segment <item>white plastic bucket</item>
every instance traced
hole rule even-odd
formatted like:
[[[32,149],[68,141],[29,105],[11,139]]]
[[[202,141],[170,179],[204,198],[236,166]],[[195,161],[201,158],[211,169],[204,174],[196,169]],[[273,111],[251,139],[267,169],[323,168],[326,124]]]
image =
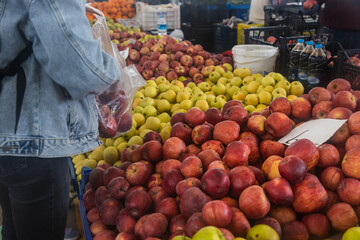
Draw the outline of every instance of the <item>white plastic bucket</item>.
[[[249,68],[252,73],[257,73],[266,74],[273,71],[276,59],[276,58],[280,50],[276,47],[265,45],[247,44],[245,45],[237,45],[232,48],[233,59],[235,68]]]

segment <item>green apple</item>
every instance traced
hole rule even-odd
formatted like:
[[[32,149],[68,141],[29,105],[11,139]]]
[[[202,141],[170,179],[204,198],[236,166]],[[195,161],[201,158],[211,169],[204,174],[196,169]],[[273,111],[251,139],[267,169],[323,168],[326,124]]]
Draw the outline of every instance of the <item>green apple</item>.
[[[239,77],[236,76],[230,80],[231,85],[240,87],[242,83],[242,79]]]
[[[181,76],[177,79],[181,82],[184,82],[187,78],[185,76]]]
[[[187,100],[183,100],[180,104],[180,109],[183,109],[187,111],[188,110],[193,107],[193,101],[189,99]]]
[[[156,116],[157,114],[157,109],[153,106],[146,106],[143,110],[143,114],[145,117],[146,118],[150,117],[151,116]]]
[[[141,113],[142,114],[144,110],[144,108],[140,106],[136,106],[133,110],[134,113]]]
[[[287,96],[282,94],[273,94],[273,100],[277,98],[282,97],[287,98]]]
[[[281,94],[279,95],[284,95],[286,98],[287,95],[286,90],[282,88],[278,87],[279,88],[275,88],[272,92],[272,95]]]
[[[170,102],[170,103],[174,103],[176,99],[176,94],[177,96],[176,92],[170,89],[164,93],[163,98]]]
[[[243,79],[244,78],[251,75],[251,70],[248,68],[236,68],[234,71],[234,75],[239,77]]]
[[[269,86],[273,86],[275,85],[275,81],[274,78],[273,78],[269,76],[265,76],[264,79],[263,77],[261,82],[264,87]]]
[[[232,79],[234,76],[233,72],[229,71],[226,71],[223,75],[224,77],[228,79]]]
[[[122,137],[117,137],[119,138],[116,138],[113,144],[116,148],[120,143],[126,142],[126,140]]]
[[[162,93],[168,91],[170,89],[170,85],[164,83],[160,83],[158,86],[160,93]]]
[[[242,81],[243,85],[246,85],[250,83],[250,82],[255,80],[252,76],[248,76],[244,78],[243,79]]]
[[[228,94],[229,98],[232,98],[235,92],[239,91],[241,89],[237,86],[232,86],[228,89],[227,89],[226,93]]]
[[[275,88],[279,88],[278,87],[285,89],[287,94],[289,94],[291,86],[290,82],[286,80],[280,80],[275,86]]]
[[[159,112],[160,113],[169,111],[171,108],[171,104],[165,99],[161,99],[157,104],[157,108]]]
[[[203,111],[205,112],[209,107],[209,105],[207,101],[205,100],[198,100],[197,102],[196,100],[195,107],[197,107]]]
[[[134,99],[138,98],[142,98],[140,97],[144,98],[145,96],[142,92],[138,91],[137,91],[134,96]]]
[[[223,98],[219,97],[214,97],[216,98],[212,100],[210,104],[211,107],[214,107],[220,110],[221,110],[223,106],[226,102]]]
[[[129,139],[129,140],[127,144],[129,145],[127,146],[138,145],[142,145],[143,143],[143,139],[139,136],[135,136],[137,135],[133,136]]]
[[[226,88],[224,84],[218,83],[217,84],[211,87],[211,90],[217,95],[225,94],[226,92]]]
[[[180,87],[176,85],[172,85],[170,88],[170,90],[172,90],[177,94],[180,89]]]
[[[167,123],[165,123],[161,122],[160,125],[160,127],[158,131],[159,133],[166,125],[167,127]]]
[[[268,92],[271,93],[272,93],[272,92],[274,89],[274,87],[269,85],[269,86],[264,87],[264,89],[263,90]]]
[[[198,86],[203,92],[210,91],[211,87],[208,83],[204,82],[202,82],[198,84]]]
[[[155,131],[157,131],[159,129],[161,121],[157,117],[151,116],[146,119],[145,125],[147,129],[151,129]]]
[[[220,83],[224,85],[226,85],[228,82],[230,80],[224,77],[220,77],[217,82],[217,84]]]
[[[179,109],[175,111],[172,115],[173,115],[179,112],[185,113],[188,111],[184,109]]]
[[[263,75],[259,73],[255,73],[251,75],[255,78],[253,79],[255,79],[259,77],[263,77]]]
[[[245,101],[246,105],[251,105],[256,106],[258,103],[258,98],[257,94],[248,94],[247,96],[246,94]]]
[[[302,84],[298,81],[293,81],[292,83],[291,81],[290,94],[293,95],[299,96],[302,95],[304,92],[304,88]]]
[[[192,88],[197,86],[196,85],[194,82],[190,82],[185,86],[188,87],[192,89]]]
[[[156,87],[157,85],[155,81],[153,80],[147,80],[146,85],[144,87],[146,88],[148,86],[152,86]]]
[[[133,127],[131,127],[131,129],[129,131],[124,134],[124,136],[128,139],[129,139],[136,134],[136,129]]]
[[[162,122],[160,123],[165,123],[170,122],[171,117],[170,116],[167,112],[164,112],[160,114],[156,117]]]
[[[132,108],[135,108],[136,106],[140,106],[140,104],[143,99],[143,97],[139,98],[136,98],[134,99],[132,104]]]
[[[271,103],[273,95],[272,97],[272,94],[266,91],[261,91],[258,95],[259,103],[262,104],[269,105]]]
[[[194,93],[199,92],[197,91],[204,92],[197,86],[192,88],[192,93]]]
[[[256,77],[255,80],[256,81],[260,83],[261,85],[262,83],[262,79],[265,77],[259,76],[261,77]]]
[[[217,83],[218,79],[222,76],[221,75],[219,72],[215,71],[214,71],[212,72],[211,72],[209,76],[209,80],[214,83]]]
[[[349,240],[360,239],[360,227],[356,226],[357,227],[352,227],[346,230],[342,237],[342,240]]]
[[[152,132],[154,130],[148,129],[144,128],[146,129],[142,129],[139,133],[138,135],[142,138],[144,138],[144,137],[148,132]]]
[[[145,122],[145,118],[143,114],[141,113],[134,113],[132,116],[133,120],[135,120],[137,124],[137,126],[140,126],[144,124]]]
[[[259,224],[254,226],[247,232],[246,239],[251,240],[256,240],[254,239],[261,240],[280,240],[279,236],[275,230],[271,227],[267,225],[263,224]]]
[[[137,123],[135,119],[132,119],[132,126],[136,128],[137,128]]]
[[[233,69],[232,65],[228,63],[224,63],[223,65],[226,69],[228,71],[232,72],[233,70]]]
[[[221,95],[216,96],[223,99],[226,101],[227,101],[227,97],[225,95],[221,94]]]
[[[218,65],[219,66],[215,66],[215,71],[219,73],[219,74],[223,76],[225,73],[225,69],[222,67]]]
[[[192,89],[187,86],[183,88],[182,91],[185,91],[189,93],[192,93]]]
[[[206,97],[206,101],[209,102],[207,103],[211,105],[211,102],[215,99],[216,95],[215,97],[214,93],[205,93]]]
[[[246,84],[243,85],[239,88],[243,91],[247,92],[247,89],[248,85]]]
[[[176,111],[180,109],[180,104],[178,103],[175,104],[174,103],[170,110],[171,115],[172,114]]]
[[[145,108],[147,106],[155,106],[155,100],[153,98],[149,97],[145,97],[144,100],[143,98],[140,104],[141,107]]]
[[[192,96],[192,100],[196,102],[196,101],[201,100],[206,100],[206,96],[205,93],[202,92],[202,91],[198,91]]]
[[[279,73],[275,73],[272,75],[273,79],[275,79],[276,82],[278,82],[286,79]]]
[[[260,85],[257,90],[256,93],[258,94],[263,90],[264,90],[265,87],[262,85]]]
[[[251,113],[256,109],[255,106],[251,105],[247,105],[243,108],[246,108],[244,109],[248,111],[248,113]]]
[[[157,77],[155,81],[157,85],[164,84],[169,84],[168,80],[163,76],[158,76],[160,77]]]
[[[177,86],[181,89],[184,88],[184,85],[181,81],[177,80],[173,80],[171,83],[172,85]]]
[[[181,90],[180,90],[177,95],[176,98],[176,102],[179,103],[183,101],[184,100],[190,99],[190,95],[187,91]]]
[[[225,240],[225,238],[219,229],[213,226],[208,226],[201,228],[192,238],[192,240]]]
[[[246,96],[248,93],[245,91],[241,90],[237,90],[232,96],[232,99],[235,100],[239,100],[244,101]]]
[[[252,81],[248,83],[247,88],[247,92],[250,93],[256,93],[257,90],[260,85],[261,84],[255,81]]]
[[[168,140],[166,139],[170,138],[171,126],[165,126],[160,132],[160,136],[162,137],[163,141]]]

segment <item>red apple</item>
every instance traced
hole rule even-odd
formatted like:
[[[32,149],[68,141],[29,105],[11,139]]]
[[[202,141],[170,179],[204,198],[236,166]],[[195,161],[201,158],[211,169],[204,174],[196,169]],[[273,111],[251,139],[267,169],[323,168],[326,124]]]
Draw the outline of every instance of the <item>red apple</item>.
[[[262,115],[254,115],[249,118],[247,122],[247,128],[252,132],[259,136],[264,134],[265,132],[265,125],[266,117]]]
[[[360,134],[360,112],[356,112],[354,113],[349,117],[348,122],[349,128],[352,134]]]
[[[185,232],[185,228],[187,219],[182,215],[180,214],[175,216],[171,219],[169,227],[170,231],[170,233],[174,233],[180,231]]]
[[[271,114],[270,115],[265,122],[265,130],[275,137],[280,138],[288,134],[292,129],[292,122],[290,118],[286,115],[283,113],[279,112],[275,112]]]
[[[312,112],[311,104],[309,100],[303,97],[298,97],[291,102],[291,109],[292,109],[291,113],[294,118],[302,120],[306,120],[310,118],[311,116],[311,110]]]
[[[304,177],[307,171],[306,164],[302,159],[294,155],[290,155],[285,157],[284,158],[281,162],[280,162],[278,167],[280,175],[287,180],[291,184],[295,184],[301,181]]]
[[[119,232],[132,233],[134,233],[136,221],[136,219],[132,217],[127,213],[125,209],[122,209],[119,213],[116,220],[116,227]]]
[[[97,167],[93,170],[92,170],[89,176],[89,182],[93,189],[95,190],[99,187],[103,185],[104,185],[103,177],[105,170],[103,168]]]
[[[94,197],[96,207],[99,208],[104,201],[110,198],[111,198],[111,196],[108,190],[105,186],[102,186],[98,188],[95,193],[95,199]]]
[[[331,101],[321,101],[314,106],[312,110],[312,116],[314,119],[318,119],[327,118],[329,113],[333,110],[333,105]]]
[[[201,124],[203,125],[198,125],[193,128],[191,135],[192,142],[196,144],[200,145],[207,141],[212,139],[213,135],[213,131],[211,127],[205,124]]]
[[[170,122],[171,126],[173,126],[178,122],[183,122],[184,124],[185,120],[185,113],[181,112],[177,112],[179,113],[176,113],[171,117]]]
[[[332,92],[336,94],[337,93],[341,91],[349,91],[351,90],[351,86],[350,82],[344,79],[340,78],[335,78],[337,79],[334,79],[327,85],[327,89]]]
[[[254,164],[260,160],[260,151],[257,139],[253,138],[241,138],[240,141],[244,143],[249,147],[250,151],[248,158],[248,163],[250,164]]]
[[[293,201],[294,195],[290,185],[286,179],[284,178],[276,178],[267,182],[262,186],[270,201],[272,203],[276,205],[291,205],[292,201]]]
[[[330,223],[328,219],[325,215],[319,213],[315,213],[313,214],[309,214],[304,216],[301,221],[306,227],[310,235],[319,238],[325,238],[329,236],[331,232],[331,228]]]
[[[261,167],[261,169],[264,173],[267,176],[273,163],[275,162],[284,159],[281,157],[276,155],[272,155],[267,158],[266,159],[263,163]]]
[[[230,180],[227,174],[224,170],[217,168],[207,170],[201,178],[201,186],[204,192],[211,196],[211,197],[216,199],[224,197],[224,196],[228,193],[230,185]]]
[[[254,222],[254,225],[263,224],[267,225],[271,227],[277,232],[279,236],[282,236],[282,231],[280,223],[274,218],[272,217],[267,216]]]
[[[204,222],[208,225],[214,226],[217,227],[223,227],[231,223],[231,222],[233,215],[231,208],[224,202],[220,200],[214,200],[208,202],[203,206],[202,211],[202,215]]]
[[[352,149],[356,148],[360,148],[360,135],[353,135],[347,139],[345,144],[345,148],[346,152],[350,151]]]
[[[182,175],[187,178],[191,177],[200,178],[203,172],[203,168],[201,160],[198,157],[194,156],[190,156],[183,160],[182,164],[181,162],[180,170]]]
[[[178,204],[175,198],[169,197],[160,201],[160,202],[156,204],[155,208],[155,212],[162,213],[168,220],[169,221],[175,216],[179,214]]]
[[[340,168],[334,167],[331,166],[324,169],[321,174],[320,179],[321,182],[324,187],[332,191],[336,191],[341,182],[344,178],[345,177]]]
[[[235,122],[239,124],[240,127],[246,126],[246,125],[249,115],[246,109],[241,105],[234,105],[236,106],[232,106],[226,109],[226,111],[223,110],[223,119],[226,120],[230,120]]]
[[[308,96],[309,101],[313,104],[311,105],[315,105],[318,103],[322,101],[330,101],[332,97],[330,91],[322,87],[314,87],[309,91]]]
[[[206,121],[214,125],[215,125],[223,120],[223,118],[222,114],[220,110],[216,108],[208,108],[205,112],[206,117]]]
[[[337,93],[336,94],[333,98],[332,102],[334,107],[344,107],[350,109],[351,111],[355,111],[357,104],[357,99],[351,92],[347,91],[341,91]]]
[[[183,193],[188,189],[191,187],[199,187],[201,186],[201,182],[198,178],[190,177],[191,178],[187,178],[179,182],[176,186],[176,194],[180,197],[182,197]]]
[[[344,178],[340,183],[337,189],[338,196],[340,197],[341,201],[348,203],[353,206],[357,206],[360,205],[360,181],[356,179],[352,178]]]
[[[285,151],[285,156],[294,155],[298,156],[299,157],[306,163],[308,171],[314,168],[318,164],[319,158],[319,152],[316,147],[310,140],[306,139],[301,139],[289,145],[287,149]]]
[[[268,199],[265,194],[264,190],[259,186],[255,185],[252,185],[243,190],[239,198],[239,207],[240,209],[248,218],[253,219],[258,219],[262,218],[266,216],[270,210],[270,203]]]
[[[336,119],[347,119],[351,116],[352,112],[350,109],[343,107],[335,107],[328,113],[327,118]]]
[[[357,178],[355,179],[360,179],[360,150],[359,148],[355,148],[348,151],[344,157],[342,163],[342,170],[344,174],[348,177]]]
[[[257,167],[249,165],[248,168],[254,173],[255,177],[256,180],[259,185],[260,185],[266,182],[266,175],[262,170]]]
[[[88,212],[86,216],[88,221],[91,223],[93,223],[99,220],[100,219],[98,209],[95,207],[93,208],[89,211]]]
[[[162,187],[164,188],[165,192],[169,194],[171,196],[175,196],[176,194],[176,185],[185,178],[183,176],[178,169],[172,169],[165,173],[165,174],[163,178]]]
[[[327,215],[330,221],[332,226],[335,230],[343,232],[352,227],[356,226],[358,223],[358,219],[354,210],[348,203],[336,203],[328,210]]]
[[[242,192],[243,190],[252,185],[256,185],[256,179],[254,174],[251,170],[251,169],[245,166],[240,166],[233,168],[229,173],[231,196],[238,198]]]
[[[222,143],[226,145],[238,139],[239,137],[240,128],[239,124],[233,121],[229,120],[225,120],[216,124],[214,130],[213,135],[213,139],[221,141]]]
[[[238,166],[243,165],[247,165],[248,163],[248,157],[250,153],[250,150],[248,146],[244,143],[240,141],[234,141],[230,143],[229,143],[227,147],[223,158],[222,159],[226,164],[227,165],[232,168]]]
[[[105,239],[106,240],[110,240],[115,239],[115,233],[111,230],[105,229],[107,230],[104,230],[100,232],[99,232],[94,236],[93,240],[101,240]]]
[[[95,206],[95,192],[94,190],[90,188],[91,189],[89,189],[84,193],[83,197],[83,201],[85,209],[88,210],[93,209]]]
[[[104,185],[108,187],[109,182],[113,179],[117,177],[125,177],[125,171],[119,168],[115,167],[108,167],[104,172],[103,177],[103,181]]]
[[[155,205],[161,201],[163,199],[169,197],[169,196],[162,187],[163,186],[158,186],[150,189],[148,193],[150,196],[154,205]]]
[[[283,233],[284,239],[295,240],[307,240],[309,239],[309,235],[308,231],[306,227],[302,222],[298,221],[292,221],[294,222],[285,223],[283,226]]]
[[[208,196],[197,187],[191,187],[184,192],[183,195],[180,200],[180,210],[182,215],[188,218],[193,214],[197,212],[201,212],[202,207],[208,202],[212,199]]]
[[[198,155],[198,156],[202,162],[203,167],[205,171],[206,171],[211,162],[218,160],[222,160],[221,159],[219,155],[215,150],[211,149],[207,149],[203,151],[201,151]]]
[[[163,145],[162,151],[163,153],[163,158],[164,160],[169,159],[177,159],[183,154],[185,154],[186,150],[186,146],[184,142],[184,141],[177,137],[169,137],[171,138],[167,139]]]
[[[208,141],[207,141],[201,145],[201,150],[203,151],[209,149],[211,149],[217,152],[221,158],[223,156],[225,152],[225,148],[222,142],[217,140],[210,140]]]
[[[153,174],[152,174],[149,178],[147,182],[147,188],[150,189],[157,186],[161,186],[162,184],[162,175],[159,173],[155,173]]]
[[[273,206],[270,211],[269,214],[269,216],[275,218],[281,225],[291,222],[296,221],[297,218],[296,213],[292,207],[286,206],[279,207]]]
[[[107,225],[115,225],[116,221],[116,219],[121,208],[120,203],[118,200],[111,198],[109,198],[102,203],[99,208],[99,215],[100,221]]]
[[[328,144],[324,143],[318,147],[319,154],[320,154],[319,158],[319,162],[317,166],[322,168],[330,166],[334,166],[338,164],[340,161],[340,156],[339,152],[336,147],[330,144]]]
[[[317,211],[324,207],[326,205],[328,198],[327,192],[326,191],[316,176],[311,174],[307,173],[303,179],[303,180],[297,183],[293,186],[294,198],[292,205],[296,212],[303,213],[309,213]]]
[[[130,186],[129,182],[123,177],[117,177],[113,179],[112,179],[109,184],[108,187],[109,192],[111,196],[112,197],[116,199],[120,199],[124,198]]]
[[[183,140],[186,145],[189,145],[192,141],[192,128],[190,127],[186,124],[182,122],[178,122],[173,125],[170,133],[170,137],[177,137]]]
[[[237,208],[232,207],[231,209],[233,213],[233,216],[231,222],[226,228],[230,230],[236,237],[245,237],[247,233],[250,229],[250,224],[248,220],[242,212]]]
[[[188,219],[186,223],[185,230],[186,236],[192,237],[198,231],[202,228],[206,226],[206,225],[203,219],[202,214],[201,212],[195,212],[197,213],[193,213]]]
[[[263,159],[267,159],[269,157],[273,155],[282,156],[284,156],[285,148],[285,146],[281,143],[271,140],[262,140],[260,144],[260,152]]]
[[[138,162],[142,160],[141,151],[141,145],[134,144],[136,145],[131,145],[131,146],[127,148],[126,153],[126,159],[127,159],[132,162]]]
[[[351,135],[350,128],[349,130],[348,123],[344,123],[334,134],[329,140],[332,144],[334,144],[343,145],[346,141]]]
[[[229,170],[229,167],[222,161],[216,161],[212,162],[208,167],[208,170],[216,168],[219,168],[227,172],[228,174]]]
[[[181,162],[181,161],[174,159],[167,159],[169,160],[165,160],[162,165],[162,168],[161,171],[163,177],[169,170],[174,169],[180,170]]]
[[[275,99],[270,103],[269,108],[270,112],[272,113],[276,112],[280,112],[288,116],[290,116],[291,112],[291,104],[289,100],[287,98],[283,97],[280,97]]]
[[[126,178],[131,185],[144,185],[147,181],[151,174],[146,165],[140,162],[137,162],[130,164],[126,171]]]
[[[149,212],[152,206],[152,200],[150,196],[146,191],[142,190],[135,190],[128,194],[125,199],[125,208],[129,215],[134,218],[137,219]]]
[[[147,142],[142,145],[141,150],[142,159],[143,159],[152,163],[155,163],[161,160],[162,156],[162,145],[159,141],[153,140]]]

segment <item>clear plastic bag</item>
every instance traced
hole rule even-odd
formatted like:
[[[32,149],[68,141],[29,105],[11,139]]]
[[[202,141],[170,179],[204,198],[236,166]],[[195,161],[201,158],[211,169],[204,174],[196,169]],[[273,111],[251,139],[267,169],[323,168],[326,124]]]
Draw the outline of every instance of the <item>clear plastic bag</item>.
[[[115,43],[112,42],[109,35],[105,17],[102,12],[86,4],[86,10],[96,16],[97,21],[92,28],[93,38],[99,41],[103,50],[115,58],[116,58],[121,69],[121,79],[112,85],[104,92],[96,96],[98,116],[99,118],[99,132],[101,137],[108,138],[116,137],[130,130],[132,126],[132,104],[133,98],[138,89],[146,84],[145,80],[143,78],[139,73],[134,65],[127,66],[124,58],[120,54]]]

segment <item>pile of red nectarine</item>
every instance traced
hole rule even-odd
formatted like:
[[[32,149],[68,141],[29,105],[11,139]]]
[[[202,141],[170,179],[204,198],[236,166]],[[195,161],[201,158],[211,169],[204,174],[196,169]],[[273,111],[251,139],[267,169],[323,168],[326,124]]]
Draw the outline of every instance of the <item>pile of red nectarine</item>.
[[[163,142],[159,134],[151,131],[144,136],[144,145],[132,145],[121,153],[122,164],[118,167],[100,166],[91,172],[83,199],[94,240],[112,239],[171,239],[179,234],[191,237],[202,227],[209,225],[218,227],[228,239],[245,236],[250,227],[257,224],[267,224],[276,230],[283,239],[297,239],[306,240],[311,236],[323,239],[336,231],[342,232],[358,224],[360,215],[360,101],[360,91],[353,91],[345,79],[335,79],[326,88],[318,87],[291,102],[285,98],[277,98],[262,112],[249,115],[238,100],[227,101],[222,110],[211,108],[204,112],[194,107],[185,113],[176,113],[171,119],[171,137]],[[349,119],[326,143],[316,147],[310,140],[301,139],[287,146],[276,141],[286,135],[297,125],[309,120],[320,118]]]

